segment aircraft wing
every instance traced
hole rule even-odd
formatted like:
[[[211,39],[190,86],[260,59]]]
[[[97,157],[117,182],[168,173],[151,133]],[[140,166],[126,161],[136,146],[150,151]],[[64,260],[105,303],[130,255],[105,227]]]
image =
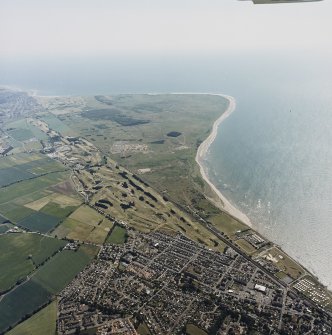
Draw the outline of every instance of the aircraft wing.
[[[312,2],[323,1],[321,0],[252,0],[254,4],[269,4],[286,3],[293,3],[308,2]]]
[[[301,2],[306,2],[323,1],[321,0],[252,0],[254,4],[260,4],[275,3],[284,3]]]

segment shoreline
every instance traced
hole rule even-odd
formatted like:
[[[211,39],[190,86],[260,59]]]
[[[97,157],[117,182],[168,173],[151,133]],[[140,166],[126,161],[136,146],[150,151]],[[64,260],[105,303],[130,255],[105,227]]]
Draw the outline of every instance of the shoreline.
[[[230,203],[230,202],[217,188],[211,181],[209,178],[206,167],[204,165],[205,157],[208,152],[211,145],[214,141],[218,133],[218,129],[222,122],[227,118],[235,111],[236,107],[236,101],[234,97],[228,95],[220,94],[209,94],[223,97],[229,101],[229,105],[219,118],[214,122],[211,132],[207,138],[201,143],[196,153],[195,160],[199,166],[200,172],[203,179],[207,183],[223,204],[216,202],[214,199],[208,198],[211,201],[220,209],[246,225],[255,231],[257,231],[248,217],[242,212]],[[330,292],[331,292],[331,288],[326,284],[324,284],[318,274],[314,270],[310,269],[303,265],[302,260],[297,259],[296,255],[292,256],[287,252],[278,244],[272,241],[273,244],[283,252],[292,260],[303,268],[308,275],[314,278]],[[206,94],[204,93],[197,93],[200,94]]]
[[[215,194],[216,194],[223,204],[223,205],[217,203],[216,205],[221,209],[229,214],[247,225],[252,228],[252,224],[250,220],[247,216],[234,206],[230,202],[217,188],[210,180],[204,164],[205,157],[211,145],[214,141],[218,133],[218,129],[221,123],[228,117],[233,113],[236,107],[236,100],[231,96],[220,94],[210,94],[223,97],[229,101],[229,105],[219,118],[214,122],[211,133],[209,135],[200,145],[197,151],[196,155],[195,160],[199,166],[200,171],[201,175],[204,180],[210,187]]]

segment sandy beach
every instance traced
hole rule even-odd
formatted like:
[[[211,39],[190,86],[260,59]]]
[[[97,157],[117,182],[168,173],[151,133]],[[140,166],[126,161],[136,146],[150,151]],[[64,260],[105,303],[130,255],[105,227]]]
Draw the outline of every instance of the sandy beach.
[[[250,226],[252,226],[250,221],[248,217],[243,213],[232,205],[227,199],[216,187],[210,180],[204,164],[205,157],[211,145],[214,141],[217,135],[219,125],[235,110],[236,106],[236,101],[233,97],[225,95],[219,94],[212,94],[224,97],[229,101],[229,105],[226,111],[214,122],[212,130],[210,134],[201,144],[198,149],[196,156],[196,161],[200,168],[200,172],[203,178],[217,195],[223,203],[223,207],[219,206],[223,210]]]

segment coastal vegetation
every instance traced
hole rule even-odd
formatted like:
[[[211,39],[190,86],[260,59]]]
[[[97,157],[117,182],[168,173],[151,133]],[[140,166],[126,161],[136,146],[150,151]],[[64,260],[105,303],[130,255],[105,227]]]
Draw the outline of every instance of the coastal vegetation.
[[[173,236],[178,232],[214,251],[226,254],[231,245],[243,258],[264,264],[283,285],[292,285],[305,278],[316,288],[310,291],[313,299],[321,294],[323,290],[314,277],[305,269],[274,245],[245,224],[232,213],[225,212],[223,199],[215,193],[195,161],[197,150],[210,133],[213,122],[227,109],[229,102],[225,97],[213,95],[171,95],[125,95],[110,97],[101,96],[82,98],[73,108],[62,103],[62,99],[42,98],[43,111],[28,119],[12,122],[11,132],[16,142],[13,154],[0,158],[0,223],[0,265],[4,272],[0,274],[0,290],[7,291],[0,301],[0,332],[18,323],[47,305],[33,318],[17,327],[17,332],[43,322],[55,304],[48,305],[96,255],[101,244],[121,246],[126,243],[130,232],[134,230],[146,233],[163,232]],[[27,143],[35,133],[40,147],[31,153]],[[188,334],[207,334],[192,323],[185,328]],[[331,307],[331,301],[325,296],[321,303]],[[148,334],[149,330],[142,324],[139,330]],[[191,269],[187,270],[195,276],[201,274]],[[22,305],[19,301],[29,301]],[[309,295],[309,289],[303,293]],[[41,136],[38,131],[48,136]]]

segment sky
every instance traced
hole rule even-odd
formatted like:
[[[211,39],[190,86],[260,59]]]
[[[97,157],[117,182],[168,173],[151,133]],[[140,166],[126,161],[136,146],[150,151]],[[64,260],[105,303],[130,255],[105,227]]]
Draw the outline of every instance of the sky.
[[[225,0],[62,0],[0,0],[0,57],[10,59],[59,57],[124,55],[128,56],[162,54],[217,54],[231,52],[290,51],[295,50],[304,52],[332,54],[331,34],[332,30],[332,0],[314,3],[271,5],[254,5],[249,1]]]

